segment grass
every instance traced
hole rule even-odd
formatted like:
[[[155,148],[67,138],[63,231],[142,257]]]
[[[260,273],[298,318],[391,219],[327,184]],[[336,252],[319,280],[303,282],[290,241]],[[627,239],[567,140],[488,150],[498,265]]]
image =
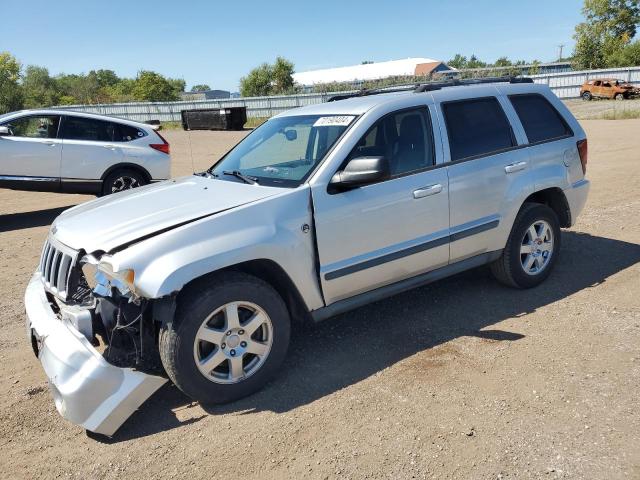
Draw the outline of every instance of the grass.
[[[609,120],[617,120],[632,119],[636,119],[640,118],[640,110],[636,109],[628,109],[620,110],[615,109],[606,111],[599,116],[594,118]]]

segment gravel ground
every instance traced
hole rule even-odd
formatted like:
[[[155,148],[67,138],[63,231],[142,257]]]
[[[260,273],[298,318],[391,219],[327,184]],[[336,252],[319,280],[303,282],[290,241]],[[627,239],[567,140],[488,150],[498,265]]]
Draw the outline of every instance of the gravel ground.
[[[590,139],[589,177],[593,186],[587,206],[575,227],[564,232],[561,257],[549,281],[534,290],[518,291],[499,286],[483,268],[391,298],[294,333],[288,360],[279,377],[257,395],[226,406],[208,407],[193,403],[172,386],[163,387],[108,441],[89,438],[82,429],[65,422],[55,411],[42,370],[25,337],[22,295],[39,255],[49,224],[64,208],[91,199],[87,196],[0,191],[0,362],[2,366],[0,408],[0,478],[22,478],[286,478],[538,478],[621,479],[640,478],[640,417],[637,412],[640,389],[640,162],[638,136],[640,120],[583,122]],[[191,172],[190,149],[197,169],[208,165],[245,133],[166,131],[173,148],[174,175]]]

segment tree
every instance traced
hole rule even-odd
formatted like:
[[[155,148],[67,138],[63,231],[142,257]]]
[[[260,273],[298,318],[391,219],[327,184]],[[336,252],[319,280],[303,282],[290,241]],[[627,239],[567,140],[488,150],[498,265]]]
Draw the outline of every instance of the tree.
[[[80,74],[81,75],[74,74],[68,75],[64,74],[58,75],[55,79],[60,96],[59,102],[64,97],[65,104],[91,104],[109,100],[110,96],[106,99],[100,98],[100,90],[101,92],[99,77],[95,71],[91,71],[88,75]]]
[[[294,81],[293,79],[294,67],[293,63],[282,57],[278,56],[272,68],[273,76],[272,88],[273,94],[285,94],[294,93]]]
[[[638,25],[640,21],[640,0],[585,0],[582,12],[586,20],[576,26],[574,37],[576,43],[573,56],[575,67],[583,69],[603,68],[609,66],[629,66],[618,64],[626,58],[621,52],[631,41],[636,34]]]
[[[121,80],[113,70],[104,69],[100,69],[96,71],[90,71],[88,76],[94,75],[100,88],[113,87]]]
[[[512,66],[513,64],[508,58],[503,56],[503,57],[498,58],[494,64],[495,67],[503,67]]]
[[[38,108],[52,106],[58,104],[59,94],[56,82],[49,74],[48,68],[29,65],[25,70],[23,78],[22,87],[24,94],[24,106],[27,108]]]
[[[640,65],[640,40],[638,40],[625,46],[610,56],[607,63],[612,67],[633,66]]]
[[[472,69],[475,68],[483,68],[487,66],[487,63],[484,62],[480,60],[474,55],[472,55],[469,59],[467,63],[466,68]]]
[[[19,84],[21,65],[15,58],[7,52],[0,52],[0,114],[9,112],[21,109],[23,100],[21,88]]]
[[[186,82],[182,79],[168,79],[169,84],[171,85],[172,89],[175,94],[177,99],[179,99],[181,94],[185,91],[186,87]]]
[[[192,86],[191,91],[192,92],[202,92],[211,90],[210,86],[206,84],[200,84]]]
[[[458,69],[462,69],[467,68],[467,63],[468,61],[466,56],[462,56],[461,54],[457,53],[454,57],[447,62],[447,65],[454,68]]]
[[[176,84],[156,72],[150,71],[140,71],[137,76],[133,85],[132,94],[135,99],[139,101],[172,101],[177,100],[179,96],[176,91]]]
[[[294,64],[282,57],[277,57],[275,63],[272,65],[265,63],[251,70],[247,76],[240,79],[240,92],[243,97],[252,96],[264,96],[291,93],[295,91],[294,80],[293,82]]]

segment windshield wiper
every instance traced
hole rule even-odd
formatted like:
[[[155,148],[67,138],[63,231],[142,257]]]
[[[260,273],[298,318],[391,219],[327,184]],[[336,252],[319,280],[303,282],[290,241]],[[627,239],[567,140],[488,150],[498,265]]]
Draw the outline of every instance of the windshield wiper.
[[[223,171],[222,173],[225,175],[233,176],[240,179],[246,183],[248,184],[252,184],[253,185],[258,184],[258,179],[255,177],[249,176],[244,174],[238,170],[235,170],[231,171]]]

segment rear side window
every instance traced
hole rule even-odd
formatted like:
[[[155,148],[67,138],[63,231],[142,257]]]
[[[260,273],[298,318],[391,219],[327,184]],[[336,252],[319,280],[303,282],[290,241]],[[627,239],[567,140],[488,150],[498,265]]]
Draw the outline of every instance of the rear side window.
[[[126,142],[131,141],[144,136],[145,135],[143,131],[136,128],[128,125],[118,124],[114,124],[116,128],[115,133],[114,141],[121,142]]]
[[[514,95],[509,97],[516,111],[525,130],[529,143],[534,143],[547,141],[573,135],[572,132],[564,120],[554,107],[542,95],[534,94],[525,94],[521,95]]]
[[[93,141],[113,141],[115,132],[116,125],[110,122],[79,117],[75,117],[67,116],[63,122],[62,135],[63,139]]]
[[[497,99],[493,97],[443,103],[442,108],[447,128],[452,161],[494,153],[513,147],[515,143],[509,122]]]

